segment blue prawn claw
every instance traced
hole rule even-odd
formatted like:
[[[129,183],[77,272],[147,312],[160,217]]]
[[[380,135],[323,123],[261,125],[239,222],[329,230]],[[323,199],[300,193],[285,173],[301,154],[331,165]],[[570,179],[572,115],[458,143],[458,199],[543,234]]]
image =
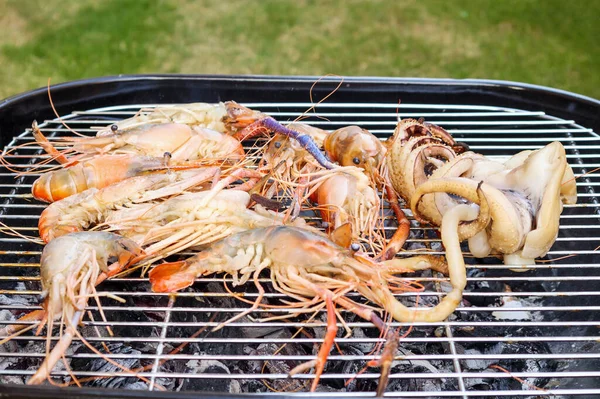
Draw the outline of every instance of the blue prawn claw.
[[[311,154],[320,165],[327,169],[333,169],[339,166],[334,163],[324,154],[320,151],[319,147],[315,142],[311,136],[293,130],[284,126],[271,117],[267,117],[251,124],[234,136],[241,141],[248,139],[261,133],[279,133],[285,136],[295,139],[305,150]]]

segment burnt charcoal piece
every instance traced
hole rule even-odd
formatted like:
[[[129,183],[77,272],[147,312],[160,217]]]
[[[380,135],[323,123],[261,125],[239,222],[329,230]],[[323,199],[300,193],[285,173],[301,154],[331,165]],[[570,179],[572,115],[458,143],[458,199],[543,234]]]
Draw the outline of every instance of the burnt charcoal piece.
[[[239,393],[239,383],[230,379],[224,378],[191,378],[184,380],[181,390],[184,391],[221,392],[234,393]],[[230,371],[225,364],[215,360],[191,360],[186,363],[187,368],[186,372],[193,375],[202,374],[222,374],[229,375]]]
[[[301,345],[294,343],[289,343],[285,345],[273,343],[266,343],[258,345],[257,349],[252,349],[249,345],[244,351],[253,356],[270,356],[276,353],[282,356],[291,356],[306,355],[306,353]],[[287,374],[296,366],[295,361],[286,360],[271,360],[264,362],[260,361],[246,362],[249,368],[248,373],[256,373]],[[270,388],[276,391],[296,391],[303,390],[307,385],[306,380],[294,379],[277,379],[268,381]],[[281,329],[265,337],[267,342],[273,339],[292,338],[292,333],[287,329]]]
[[[504,291],[504,283],[490,279],[489,280],[483,281],[478,280],[469,283],[465,290],[464,300],[474,306],[483,307],[491,306],[499,303],[499,296],[485,295],[476,295],[479,293],[500,293]],[[488,273],[487,269],[477,269],[467,269],[467,277],[470,278],[476,277],[477,278],[482,278],[486,277]]]
[[[88,358],[76,358],[71,361],[71,366],[74,370],[83,371],[89,371],[101,373],[119,373],[124,371],[122,369],[101,358],[90,359]],[[108,348],[112,354],[131,355],[124,358],[113,359],[113,361],[128,369],[132,370],[140,367],[139,356],[141,352],[121,343],[112,343],[107,345]],[[140,389],[140,380],[135,377],[115,377],[105,378],[99,377],[85,384],[93,387],[114,388]],[[81,353],[89,353],[88,348],[82,347]]]
[[[516,355],[515,358],[508,360],[503,359],[496,363],[494,363],[510,372],[555,372],[557,369],[557,362],[552,359],[534,359],[526,358],[520,359]],[[513,378],[498,378],[491,381],[494,390],[511,390],[532,389],[533,386],[540,388],[544,388],[550,380],[549,378],[526,378],[524,384]],[[501,353],[514,355],[525,354],[541,354],[552,353],[546,342],[514,342],[505,345]],[[501,374],[503,371],[495,369],[490,369]]]

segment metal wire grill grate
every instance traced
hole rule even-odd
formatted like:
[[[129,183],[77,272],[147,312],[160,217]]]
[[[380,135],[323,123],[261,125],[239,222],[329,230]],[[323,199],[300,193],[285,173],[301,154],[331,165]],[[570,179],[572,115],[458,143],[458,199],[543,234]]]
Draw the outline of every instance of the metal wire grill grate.
[[[578,180],[578,204],[564,206],[558,240],[545,258],[525,273],[513,273],[496,258],[468,259],[468,283],[463,303],[447,321],[440,323],[415,323],[401,342],[386,395],[397,397],[463,397],[496,396],[584,395],[600,394],[600,311],[600,264],[594,250],[600,243],[597,187],[600,183],[600,172],[588,173],[599,166],[600,135],[573,122],[541,113],[496,107],[464,105],[325,103],[306,122],[330,131],[354,123],[383,138],[392,134],[398,118],[422,117],[447,129],[458,140],[468,143],[472,150],[500,160],[524,149],[537,149],[553,140],[561,141],[576,175],[587,174]],[[224,290],[221,276],[203,278],[190,289],[172,296],[151,293],[147,279],[133,275],[104,282],[98,289],[119,295],[126,303],[101,299],[109,323],[101,322],[95,305],[88,307],[95,319],[85,318],[81,330],[88,341],[112,359],[130,368],[146,367],[141,373],[151,382],[145,383],[112,367],[76,340],[66,356],[73,374],[87,385],[135,389],[204,390],[234,393],[286,391],[306,392],[311,373],[287,378],[289,368],[313,358],[324,332],[325,320],[322,314],[308,322],[301,318],[288,321],[259,323],[255,319],[268,314],[281,313],[285,310],[261,310],[216,332],[191,337],[200,327],[213,327],[247,307]],[[372,396],[379,374],[375,368],[358,375],[368,361],[378,356],[377,345],[382,342],[373,326],[343,311],[343,316],[354,335],[345,338],[341,327],[319,387],[323,396]],[[39,309],[39,259],[41,248],[22,239],[0,237],[0,323],[5,326],[32,309]],[[0,172],[1,221],[25,234],[37,235],[37,220],[44,206],[31,198],[30,186],[39,173],[19,177],[5,169]],[[44,338],[25,333],[0,347],[0,383],[23,383],[34,371],[44,355]],[[79,132],[93,134],[98,128],[133,115],[139,108],[153,105],[133,105],[74,112],[61,118]],[[426,285],[426,292],[398,294],[405,303],[432,306],[447,288],[447,278],[436,273],[426,272],[413,278]],[[421,253],[420,247],[439,253],[439,241],[432,228],[422,227],[413,219],[406,255]],[[268,113],[281,121],[292,120],[311,105],[302,103],[256,103],[243,105]],[[24,166],[48,158],[39,147],[12,154],[8,161]],[[50,139],[71,134],[56,118],[39,125]],[[29,130],[15,137],[6,149],[33,140]],[[258,295],[249,284],[236,290],[237,295],[252,300]],[[68,369],[54,369],[53,377],[70,381]],[[269,290],[265,300],[277,302],[283,295]],[[390,324],[406,333],[411,323],[394,323]],[[186,343],[185,349],[173,354],[173,348]],[[110,327],[115,335],[110,336],[105,327]]]

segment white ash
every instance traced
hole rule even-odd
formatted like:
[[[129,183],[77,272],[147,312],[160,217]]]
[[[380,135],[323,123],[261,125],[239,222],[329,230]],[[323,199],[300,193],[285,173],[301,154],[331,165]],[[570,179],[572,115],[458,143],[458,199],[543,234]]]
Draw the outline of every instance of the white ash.
[[[20,376],[7,375],[3,375],[1,376],[0,377],[0,384],[9,384],[24,385],[25,383],[24,377]]]
[[[232,379],[227,378],[201,379],[190,378],[186,380],[181,389],[182,390],[190,390],[203,391],[220,392],[237,393],[241,393],[241,387],[239,383],[234,383]],[[186,364],[187,372],[190,374],[201,374],[206,373],[231,375],[229,368],[222,362],[215,360],[194,359],[188,361]]]
[[[70,357],[83,345],[79,342],[73,342],[65,352],[64,351],[65,357],[60,359],[56,364],[52,370],[54,372],[66,371],[65,364],[65,360],[71,369],[71,363],[73,359]],[[45,341],[29,341],[26,346],[23,352],[30,353],[36,353],[44,355],[46,352]],[[33,362],[31,362],[27,368],[29,370],[37,371],[43,360],[43,356],[41,356]],[[53,347],[49,349],[52,350]]]
[[[205,372],[209,368],[214,367],[218,368],[222,370],[227,374],[231,374],[229,369],[226,365],[219,361],[215,360],[195,359],[191,359],[186,364],[187,368],[194,374],[201,374]],[[200,355],[195,353],[194,355]]]
[[[482,386],[489,387],[489,384],[487,380],[482,378],[464,378],[463,380],[467,389],[480,390],[479,388]]]
[[[127,384],[127,389],[134,390],[148,390],[148,386],[145,382],[139,381],[136,382],[128,385]]]
[[[139,357],[142,353],[121,343],[108,344],[108,348],[112,354],[124,354],[129,356],[124,358],[115,358],[113,361],[130,370],[140,367]],[[110,378],[100,378],[95,381],[90,385],[107,388],[116,388],[129,387],[140,382],[136,377],[112,377]],[[124,370],[102,358],[97,358],[87,361],[87,369],[100,373],[119,373]]]
[[[470,370],[485,370],[491,365],[497,362],[498,359],[490,358],[488,359],[466,359],[464,362],[465,367]],[[504,343],[499,343],[489,348],[484,352],[487,354],[492,354],[496,355],[501,353],[504,348]],[[473,349],[465,349],[464,352],[465,355],[480,355],[482,354],[479,350]]]
[[[230,381],[229,389],[229,393],[234,394],[240,394],[242,393],[241,386],[239,382],[239,381],[233,379],[233,380]]]
[[[13,295],[9,296],[2,294],[0,297],[0,305],[9,306],[23,306],[30,307],[36,305],[40,302],[40,298],[36,296],[30,295]],[[23,286],[22,290],[26,289]]]
[[[14,341],[9,341],[0,346],[0,351],[3,353],[15,353],[19,352],[19,345]],[[19,360],[14,357],[0,357],[0,370],[3,370],[15,364]],[[0,321],[11,321],[15,319],[14,315],[10,311],[6,310],[0,310]]]
[[[530,320],[531,316],[529,312],[520,310],[517,309],[525,306],[517,297],[506,296],[501,298],[503,303],[498,309],[505,308],[510,310],[499,310],[491,313],[495,318],[499,320]]]
[[[446,293],[450,292],[453,288],[450,282],[446,281],[442,281],[438,283],[440,284],[439,285],[441,292]]]

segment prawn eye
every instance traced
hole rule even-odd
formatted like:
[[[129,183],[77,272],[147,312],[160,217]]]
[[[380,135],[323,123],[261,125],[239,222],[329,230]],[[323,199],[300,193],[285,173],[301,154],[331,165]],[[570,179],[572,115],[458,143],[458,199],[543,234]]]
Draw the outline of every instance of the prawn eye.
[[[114,124],[110,126],[110,129],[114,132],[116,132],[118,130],[118,126],[115,124]]]
[[[275,148],[279,149],[281,147],[282,143],[278,141],[274,143]]]
[[[353,163],[357,165],[360,164],[360,159],[358,157],[354,157],[352,160]]]
[[[351,250],[355,252],[357,252],[360,248],[359,244],[355,243],[352,243],[350,247]]]

